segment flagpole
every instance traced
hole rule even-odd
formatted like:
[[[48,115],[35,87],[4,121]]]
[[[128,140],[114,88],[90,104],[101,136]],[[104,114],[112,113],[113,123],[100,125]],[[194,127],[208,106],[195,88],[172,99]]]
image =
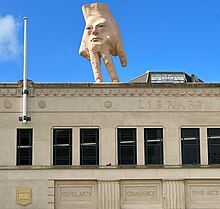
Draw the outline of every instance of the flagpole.
[[[26,123],[27,122],[26,118],[27,114],[27,96],[28,92],[27,87],[27,17],[25,17],[23,18],[24,22],[24,56],[23,71],[24,71],[23,74],[23,123]]]
[[[18,119],[24,123],[28,123],[26,122],[30,120],[30,117],[27,117],[27,106],[28,94],[27,77],[27,22],[28,18],[27,17],[23,17],[24,25],[24,52],[23,69],[23,92],[22,90],[23,98],[23,106],[22,111],[23,109],[22,117],[18,117],[20,118]]]

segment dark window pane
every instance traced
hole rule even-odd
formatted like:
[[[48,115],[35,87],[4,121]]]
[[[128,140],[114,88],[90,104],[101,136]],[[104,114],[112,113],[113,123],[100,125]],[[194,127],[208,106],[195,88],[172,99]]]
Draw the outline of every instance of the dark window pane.
[[[120,138],[120,141],[121,143],[126,142],[134,142],[134,138],[136,137],[136,129],[118,129],[118,133]]]
[[[131,128],[127,128],[123,129],[121,128],[119,129],[118,130],[118,164],[121,165],[136,165],[136,129]]]
[[[33,133],[32,129],[18,129],[17,132],[17,165],[32,165],[32,133]]]
[[[209,128],[208,130],[207,128],[208,136],[208,150],[209,160],[209,164],[220,164],[220,128]]]
[[[120,148],[121,156],[125,158],[130,157],[130,158],[134,157],[135,151],[135,147],[131,146],[121,146]]]
[[[54,133],[56,142],[55,144],[68,144],[70,143],[70,139],[72,134],[71,129],[54,129]]]
[[[195,128],[185,128],[181,129],[181,132],[182,138],[186,139],[189,138],[194,138],[194,139],[198,138],[199,134],[199,129]]]
[[[20,164],[17,165],[31,165],[29,163],[29,159],[20,159]]]
[[[181,130],[181,141],[182,159],[182,164],[199,164],[200,162],[200,148],[199,133],[199,129],[197,128],[184,128],[182,129]]]
[[[190,141],[182,141],[182,148],[185,148],[183,149],[182,150],[183,156],[188,156],[183,159],[184,160],[183,163],[186,164],[195,164],[199,163],[197,161],[198,157],[197,159],[197,145],[192,145],[188,142]],[[188,143],[190,144],[187,144]]]
[[[81,129],[81,134],[80,132],[81,136],[81,143],[85,143],[83,144],[88,143],[88,144],[91,143],[96,144],[97,139],[98,140],[97,136],[98,138],[98,134],[99,130],[97,129]]]
[[[145,164],[163,164],[163,129],[161,128],[150,128],[144,130],[145,144]]]
[[[209,128],[208,131],[208,137],[213,138],[211,137],[218,138],[220,139],[220,128]]]
[[[84,156],[83,161],[83,165],[98,165],[97,162],[97,161],[96,157],[86,156]]]
[[[18,146],[27,146],[31,145],[30,139],[32,134],[32,129],[31,131],[28,129],[25,130],[19,129],[19,137]]]
[[[93,129],[80,129],[80,164],[83,165],[99,165],[99,129],[95,129],[91,128]]]
[[[122,157],[121,160],[121,164],[119,165],[133,165],[134,163],[134,158],[132,157]]]
[[[29,148],[20,148],[20,158],[24,158],[25,156],[25,158],[29,158],[30,150]]]
[[[56,165],[72,165],[72,129],[54,129],[53,132],[53,164]]]
[[[220,145],[220,138],[214,138],[216,139],[210,138],[209,140],[209,144],[212,145]]]
[[[209,163],[212,164],[220,164],[220,145],[209,145]]]
[[[82,146],[81,149],[81,153],[83,153],[83,156],[86,157],[91,157],[92,159],[92,157],[96,158],[96,155],[98,150],[96,149],[99,147],[93,146]]]
[[[69,159],[57,159],[56,161],[56,165],[70,165],[69,162],[70,164]]]
[[[69,148],[71,147],[67,146],[69,147],[57,147],[56,152],[57,158],[61,158],[64,157],[65,158],[66,157],[67,158],[71,157],[69,156],[70,154],[70,149]]]
[[[148,164],[162,164],[161,159],[158,157],[149,157],[148,160]]]
[[[156,157],[160,157],[161,155],[161,143],[148,143],[147,145],[148,151],[147,149],[148,156]]]

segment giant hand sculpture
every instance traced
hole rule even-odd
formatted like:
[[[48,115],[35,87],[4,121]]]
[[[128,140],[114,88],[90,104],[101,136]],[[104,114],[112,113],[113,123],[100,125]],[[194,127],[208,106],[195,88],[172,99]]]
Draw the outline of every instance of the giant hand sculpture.
[[[82,9],[86,24],[86,25],[82,39],[81,45],[79,51],[80,55],[90,60],[92,67],[96,83],[104,82],[101,71],[101,59],[102,59],[107,69],[110,76],[112,82],[116,83],[120,82],[118,77],[112,60],[111,55],[115,56],[119,55],[120,61],[123,67],[127,66],[127,61],[120,34],[120,33],[115,20],[111,15],[108,6],[100,3],[94,3],[88,4],[83,6]]]

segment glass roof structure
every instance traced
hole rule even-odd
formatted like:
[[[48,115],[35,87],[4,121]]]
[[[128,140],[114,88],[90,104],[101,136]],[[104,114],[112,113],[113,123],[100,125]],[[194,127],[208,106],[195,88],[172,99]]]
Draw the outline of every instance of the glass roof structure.
[[[129,81],[132,83],[189,83],[202,82],[203,84],[203,81],[196,76],[192,74],[191,76],[184,72],[155,72],[147,71],[146,73],[139,76]]]

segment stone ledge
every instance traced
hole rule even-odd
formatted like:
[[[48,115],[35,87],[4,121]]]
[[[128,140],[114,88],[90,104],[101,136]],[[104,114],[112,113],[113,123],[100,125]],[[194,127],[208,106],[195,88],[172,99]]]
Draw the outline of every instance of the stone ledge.
[[[53,82],[49,83],[35,83],[29,80],[28,82],[28,86],[34,88],[103,88],[153,88],[220,88],[220,83],[104,83],[100,84],[92,83],[57,83]],[[19,83],[0,83],[0,88],[18,88],[23,86],[22,81],[17,82]]]
[[[83,170],[91,170],[98,169],[96,170],[103,169],[108,169],[106,170],[113,169],[119,169],[117,170],[126,169],[220,169],[220,165],[157,165],[133,165],[117,166],[111,165],[113,166],[79,166],[75,165],[77,166],[0,166],[0,170],[65,170],[63,169],[70,170],[74,169]]]

